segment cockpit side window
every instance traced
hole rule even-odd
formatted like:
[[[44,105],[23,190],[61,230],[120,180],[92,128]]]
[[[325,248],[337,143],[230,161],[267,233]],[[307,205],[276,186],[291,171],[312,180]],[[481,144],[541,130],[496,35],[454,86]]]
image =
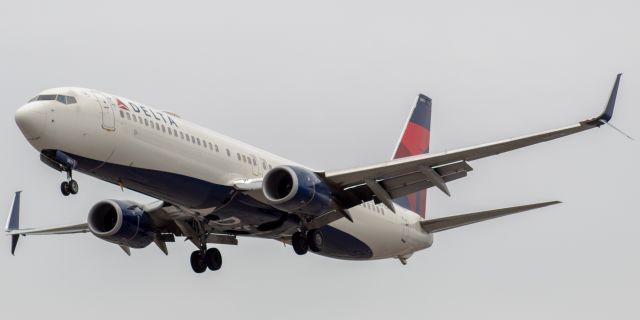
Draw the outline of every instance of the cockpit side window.
[[[55,100],[61,103],[66,104],[73,104],[77,103],[77,102],[76,98],[72,96],[59,95],[55,95],[49,94],[51,95],[40,95],[35,97],[30,100],[29,101],[29,102],[38,101],[51,101]]]
[[[40,95],[37,100],[40,101],[49,101],[56,100],[57,95]]]

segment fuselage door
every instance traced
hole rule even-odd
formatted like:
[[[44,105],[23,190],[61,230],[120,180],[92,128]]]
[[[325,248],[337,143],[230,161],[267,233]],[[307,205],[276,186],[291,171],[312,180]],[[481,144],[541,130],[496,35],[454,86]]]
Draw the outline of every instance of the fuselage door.
[[[250,164],[252,168],[252,172],[254,176],[259,176],[260,174],[260,169],[259,165],[258,160],[255,155],[250,155],[249,160],[251,162]]]
[[[407,243],[408,240],[409,226],[407,219],[404,215],[404,214],[401,215],[402,223],[402,236],[401,240],[403,243]]]
[[[115,131],[115,116],[114,112],[115,104],[111,98],[103,95],[99,93],[94,93],[95,96],[100,106],[102,115],[102,128],[108,131]]]

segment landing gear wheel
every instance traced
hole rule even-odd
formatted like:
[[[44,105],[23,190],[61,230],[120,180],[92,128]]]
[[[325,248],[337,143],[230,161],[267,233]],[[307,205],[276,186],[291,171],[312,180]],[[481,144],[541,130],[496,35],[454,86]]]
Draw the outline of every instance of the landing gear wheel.
[[[322,232],[316,229],[312,229],[314,230],[310,230],[307,234],[307,239],[309,247],[309,249],[313,252],[319,252],[322,250],[324,243],[323,235]]]
[[[295,252],[299,255],[303,255],[307,253],[309,248],[309,245],[306,237],[300,232],[297,232],[293,234],[292,239],[292,244]]]
[[[207,270],[207,265],[205,261],[205,254],[204,256],[200,250],[192,252],[190,260],[192,269],[196,273],[202,273]]]
[[[207,250],[204,258],[206,265],[210,270],[215,271],[219,270],[221,268],[222,264],[222,258],[221,254],[219,250],[215,248],[212,248]]]
[[[69,196],[71,192],[69,183],[65,181],[61,183],[60,188],[61,191],[64,196]]]
[[[77,181],[73,180],[70,180],[68,183],[69,188],[69,192],[74,195],[78,193],[79,189],[79,185],[78,185]]]

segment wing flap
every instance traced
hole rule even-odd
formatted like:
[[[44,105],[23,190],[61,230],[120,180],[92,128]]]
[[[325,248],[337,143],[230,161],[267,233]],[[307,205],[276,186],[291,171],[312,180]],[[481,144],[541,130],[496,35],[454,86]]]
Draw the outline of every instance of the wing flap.
[[[434,233],[472,224],[504,216],[531,210],[562,203],[559,201],[552,201],[550,202],[545,202],[521,206],[498,209],[479,212],[453,216],[425,221],[421,222],[421,226],[423,230],[429,233]]]
[[[345,208],[350,208],[352,207],[368,201],[374,200],[374,193],[370,190],[368,186],[363,184],[346,190],[341,195],[341,202]],[[423,178],[422,180],[417,180],[409,182],[403,185],[399,185],[388,191],[389,195],[393,198],[397,198],[404,195],[430,188],[434,186],[432,182]],[[462,171],[460,172],[454,173],[444,176],[443,181],[448,182],[468,176],[466,171]]]

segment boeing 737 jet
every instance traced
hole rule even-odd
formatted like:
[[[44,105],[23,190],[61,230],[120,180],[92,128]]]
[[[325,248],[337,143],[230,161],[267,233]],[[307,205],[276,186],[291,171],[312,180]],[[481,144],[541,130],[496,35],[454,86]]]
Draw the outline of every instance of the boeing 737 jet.
[[[431,247],[434,233],[503,216],[560,203],[553,201],[434,219],[426,217],[426,190],[433,187],[449,195],[448,182],[466,177],[472,161],[599,127],[611,121],[621,75],[617,75],[607,106],[601,115],[564,128],[478,146],[434,154],[429,153],[432,100],[424,95],[418,96],[391,160],[367,166],[334,171],[315,170],[187,121],[173,113],[159,110],[125,98],[91,89],[67,87],[44,90],[16,111],[15,120],[27,141],[38,151],[42,162],[67,176],[60,188],[64,196],[78,194],[77,172],[147,195],[158,200],[150,203],[139,203],[128,200],[103,200],[89,208],[87,222],[52,228],[19,229],[20,192],[16,192],[5,230],[12,240],[11,253],[14,254],[20,236],[83,233],[91,233],[101,239],[119,246],[130,256],[131,248],[140,249],[154,243],[167,255],[167,242],[174,242],[177,237],[184,237],[197,247],[189,259],[195,273],[221,269],[222,258],[219,250],[209,245],[238,245],[238,238],[251,237],[276,240],[292,246],[296,254],[303,255],[310,251],[326,257],[351,260],[399,259],[403,264],[416,252]]]

